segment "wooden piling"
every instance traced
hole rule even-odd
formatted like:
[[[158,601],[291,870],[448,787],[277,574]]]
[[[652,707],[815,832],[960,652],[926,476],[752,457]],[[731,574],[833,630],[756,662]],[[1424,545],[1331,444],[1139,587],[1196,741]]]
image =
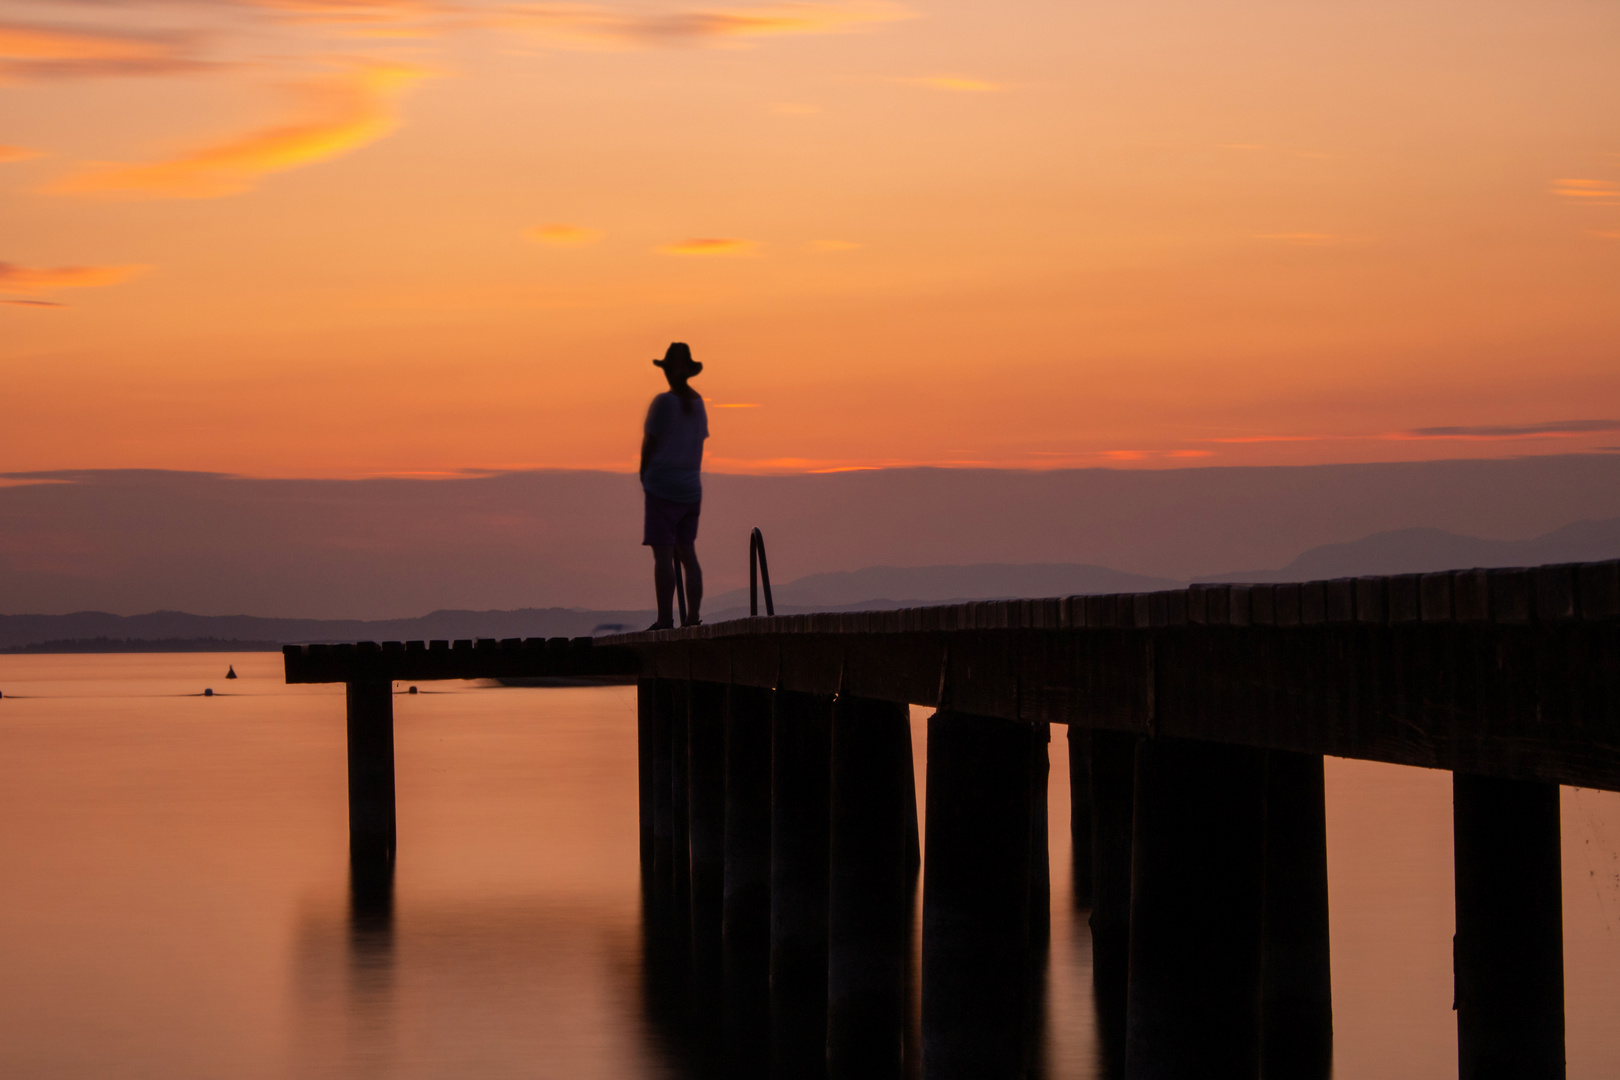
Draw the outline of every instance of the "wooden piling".
[[[1037,1076],[1043,1073],[1048,950],[1051,936],[1051,894],[1049,844],[1050,723],[1045,721],[1031,722],[1029,821],[1029,883],[1026,968],[1022,1016],[1026,1075]]]
[[[1267,753],[1266,772],[1263,926],[1261,994],[1261,1075],[1264,1080],[1326,1080],[1331,1075],[1333,1036],[1324,778],[1322,757],[1274,750]]]
[[[1456,919],[1454,952],[1460,1080],[1561,1080],[1565,1075],[1559,789],[1557,785],[1454,773],[1454,816]]]
[[[672,696],[667,680],[649,679],[652,700],[652,766],[654,878],[653,900],[658,918],[662,919],[667,913],[674,885],[672,788],[673,782],[673,757],[671,743],[671,720]]]
[[[1043,721],[1032,722],[1030,813],[1030,908],[1029,921],[1031,942],[1043,945],[1049,939],[1051,891],[1049,849],[1049,793],[1050,765],[1049,761],[1050,723]]]
[[[351,863],[374,865],[393,864],[396,852],[394,745],[391,682],[385,679],[369,679],[346,683],[350,847]]]
[[[724,983],[723,994],[727,1075],[742,1080],[765,1076],[768,1072],[769,992],[770,985],[772,694],[769,690],[735,685],[730,688],[726,712],[724,845],[725,855],[722,926]]]
[[[694,984],[700,1017],[718,1016],[721,981],[725,847],[725,719],[727,687],[718,683],[694,682],[690,685],[687,736],[689,775],[688,792],[691,883],[691,936]]]
[[[1137,750],[1125,1076],[1132,1080],[1254,1080],[1258,1072],[1265,765],[1264,750],[1170,738],[1145,739]]]
[[[829,839],[832,697],[778,689],[775,695],[772,726],[771,866],[771,1032],[773,1080],[821,1078],[825,1075],[828,955]]]
[[[688,955],[691,918],[691,873],[688,720],[690,683],[683,680],[665,680],[669,701],[668,712],[671,790],[671,863],[672,873],[668,915],[672,940],[680,955]]]
[[[1091,731],[1072,724],[1066,728],[1069,753],[1072,901],[1076,910],[1088,910],[1092,907],[1094,879],[1090,755]]]
[[[1088,746],[1093,897],[1089,923],[1092,937],[1093,982],[1100,1058],[1104,1075],[1117,1075],[1124,1066],[1129,966],[1131,868],[1134,805],[1135,759],[1138,736],[1123,732],[1095,730],[1082,733]]]
[[[922,981],[923,1074],[931,1080],[1000,1080],[1024,1075],[1025,991],[1028,979],[1032,725],[941,710],[929,720],[926,836],[925,840]]]
[[[838,700],[833,715],[828,929],[829,934],[827,1048],[827,1070],[830,1080],[898,1080],[903,1074],[903,1041],[911,872],[908,862],[908,827],[914,819],[909,711],[904,705],[847,697]]]
[[[641,677],[637,682],[637,734],[639,834],[642,890],[644,906],[651,902],[655,877],[656,749],[657,730],[655,680]]]

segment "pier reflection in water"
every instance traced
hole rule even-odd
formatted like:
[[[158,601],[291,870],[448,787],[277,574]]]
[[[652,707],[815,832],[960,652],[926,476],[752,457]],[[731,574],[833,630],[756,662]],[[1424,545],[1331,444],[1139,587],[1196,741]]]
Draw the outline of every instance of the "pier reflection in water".
[[[716,1008],[713,976],[659,951],[663,937],[643,933],[638,851],[634,689],[510,690],[451,684],[396,700],[400,855],[393,880],[349,879],[341,687],[285,687],[275,654],[0,658],[0,1006],[0,1075],[28,1080],[109,1076],[412,1080],[458,1076],[636,1080],[717,1076],[728,1003]],[[1337,1080],[1455,1075],[1451,981],[1450,778],[1446,774],[1330,760],[1327,779]],[[1613,795],[1567,790],[1562,794],[1570,1078],[1620,1076],[1620,868],[1620,818]],[[1033,1069],[1048,1080],[1078,1080],[1109,1075],[1094,994],[1090,911],[1073,904],[1066,739],[1054,728],[1050,776],[1051,927]],[[902,1049],[911,1076],[919,1056],[919,902],[911,903]],[[918,800],[926,800],[927,711],[911,713]],[[227,695],[192,697],[230,664],[240,675]]]

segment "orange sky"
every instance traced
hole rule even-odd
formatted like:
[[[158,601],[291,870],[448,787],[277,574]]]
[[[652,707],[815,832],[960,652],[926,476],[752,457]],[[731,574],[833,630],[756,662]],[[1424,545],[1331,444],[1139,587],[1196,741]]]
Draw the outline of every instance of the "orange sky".
[[[933,464],[1176,466],[1497,456],[1620,447],[1620,7],[1600,1],[1333,3],[848,2],[591,4],[433,0],[9,0],[0,14],[0,470],[159,466],[268,475],[357,475],[536,466],[632,468],[655,357],[672,338],[692,342],[713,405],[710,467],[733,471]]]

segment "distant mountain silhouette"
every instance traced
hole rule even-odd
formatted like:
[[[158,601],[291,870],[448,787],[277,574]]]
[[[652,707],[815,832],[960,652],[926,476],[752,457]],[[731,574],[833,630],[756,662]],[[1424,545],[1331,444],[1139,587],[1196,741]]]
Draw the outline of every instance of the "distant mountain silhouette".
[[[975,564],[909,567],[880,566],[851,571],[814,574],[772,586],[778,611],[799,610],[829,611],[849,607],[891,607],[998,598],[1059,596],[1167,589],[1183,584],[1172,579],[1125,573],[1103,567],[1077,563],[1042,563],[1032,564],[982,563]],[[747,588],[716,595],[706,602],[719,614],[730,608],[746,609],[749,597]]]
[[[553,608],[485,612],[446,610],[415,618],[391,620],[330,620],[265,618],[249,616],[204,616],[168,611],[126,617],[102,612],[81,612],[64,615],[0,615],[0,650],[47,642],[63,647],[60,651],[145,651],[141,645],[127,650],[76,648],[74,643],[94,642],[213,641],[222,651],[259,649],[270,643],[590,636],[603,623],[639,629],[653,621],[653,611],[588,611]]]
[[[590,610],[571,607],[487,611],[441,610],[416,618],[381,620],[330,620],[196,615],[168,610],[130,617],[93,611],[61,615],[0,615],[0,651],[247,651],[291,642],[586,636],[600,629],[640,628],[654,618],[651,610]],[[1084,563],[980,563],[910,567],[886,566],[813,574],[774,587],[777,614],[857,610],[878,610],[998,598],[1063,596],[1179,588],[1186,581],[1128,573]],[[1534,538],[1511,541],[1477,538],[1432,528],[1411,528],[1375,533],[1352,542],[1313,546],[1280,569],[1236,572],[1195,579],[1214,582],[1278,582],[1477,567],[1520,566],[1620,558],[1620,518],[1579,521]],[[713,595],[706,604],[705,620],[715,622],[748,615],[746,588]]]
[[[448,479],[257,479],[198,473],[86,470],[0,478],[0,612],[138,612],[162,609],[322,619],[397,619],[439,609],[635,609],[651,603],[651,559],[640,545],[642,497],[633,474],[548,470]],[[1510,459],[1256,468],[1017,470],[919,468],[792,476],[707,475],[699,547],[712,597],[746,585],[749,528],[764,530],[773,569],[783,582],[866,567],[1079,564],[1165,580],[1281,566],[1308,549],[1377,533],[1421,527],[1466,536],[1517,539],[1541,535],[1575,520],[1620,516],[1620,453]],[[50,634],[50,638],[128,636],[121,628]],[[885,586],[876,593],[892,597],[917,590]],[[219,636],[190,629],[161,636]],[[1062,592],[1054,587],[986,591]]]
[[[1279,570],[1244,571],[1197,579],[1214,582],[1286,582],[1354,576],[1429,572],[1456,568],[1524,566],[1620,558],[1620,518],[1597,521],[1579,521],[1535,538],[1513,541],[1477,538],[1430,528],[1412,528],[1376,533],[1351,542],[1323,545],[1307,550]]]

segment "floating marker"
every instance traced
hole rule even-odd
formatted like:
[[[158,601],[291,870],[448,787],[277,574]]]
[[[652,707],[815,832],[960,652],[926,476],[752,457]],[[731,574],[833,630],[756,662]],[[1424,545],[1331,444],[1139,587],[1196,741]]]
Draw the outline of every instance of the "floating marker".
[[[418,694],[418,686],[413,685],[408,688],[408,694],[414,695]]]
[[[211,688],[206,688],[203,692],[203,696],[208,697],[213,696],[214,692]]]
[[[234,667],[233,665],[229,667],[227,675],[224,677],[227,679],[234,679],[238,678],[237,674],[234,671]]]

